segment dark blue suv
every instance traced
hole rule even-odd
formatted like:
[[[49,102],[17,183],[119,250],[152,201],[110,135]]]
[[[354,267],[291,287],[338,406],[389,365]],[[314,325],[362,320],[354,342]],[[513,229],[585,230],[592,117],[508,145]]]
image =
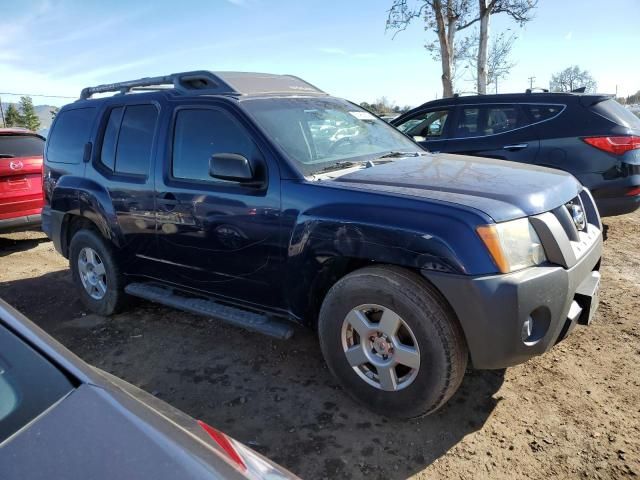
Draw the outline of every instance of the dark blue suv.
[[[318,329],[322,352],[331,370],[351,394],[378,413],[407,418],[431,412],[445,403],[460,385],[469,359],[475,368],[503,368],[547,351],[580,323],[590,323],[597,305],[602,238],[600,220],[590,193],[569,174],[556,170],[491,159],[429,154],[400,132],[351,102],[332,97],[297,77],[229,72],[189,72],[89,88],[56,116],[45,151],[43,227],[61,254],[67,257],[82,300],[97,314],[108,315],[122,309],[133,295],[281,338],[292,336],[291,320]],[[92,98],[95,93],[119,92],[107,98]]]
[[[427,102],[390,122],[430,151],[489,157],[557,168],[571,173],[592,192],[602,217],[629,213],[640,207],[640,119],[609,96],[596,94],[532,92],[492,95],[459,96]]]

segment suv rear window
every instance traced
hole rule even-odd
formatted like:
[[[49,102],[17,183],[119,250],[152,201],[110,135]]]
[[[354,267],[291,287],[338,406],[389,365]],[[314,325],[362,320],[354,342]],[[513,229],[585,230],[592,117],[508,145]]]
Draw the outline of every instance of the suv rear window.
[[[77,164],[81,162],[83,158],[85,144],[89,141],[92,128],[96,113],[96,109],[92,107],[87,108],[64,110],[57,115],[52,132],[50,133],[46,156],[47,162]]]
[[[4,327],[0,325],[0,446],[5,440],[16,432],[74,389],[73,385],[67,377],[48,361],[18,337]]]
[[[593,106],[592,109],[599,114],[611,121],[619,125],[629,128],[640,129],[640,119],[629,110],[613,99],[609,99],[598,103]]]
[[[32,135],[12,135],[0,135],[0,158],[28,157],[37,156],[42,156],[44,148],[44,141],[39,137]]]

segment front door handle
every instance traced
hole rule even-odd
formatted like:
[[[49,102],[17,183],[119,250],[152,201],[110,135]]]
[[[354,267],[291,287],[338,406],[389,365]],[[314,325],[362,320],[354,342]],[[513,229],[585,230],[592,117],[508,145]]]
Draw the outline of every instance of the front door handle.
[[[518,144],[506,145],[502,148],[505,150],[512,151],[520,150],[528,147],[528,144],[522,143],[523,144]]]

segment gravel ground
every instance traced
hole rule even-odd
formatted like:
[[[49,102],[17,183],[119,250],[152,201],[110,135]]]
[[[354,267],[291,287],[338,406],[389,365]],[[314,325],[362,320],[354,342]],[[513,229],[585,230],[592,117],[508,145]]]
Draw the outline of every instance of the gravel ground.
[[[184,313],[142,302],[126,313],[107,318],[88,313],[79,301],[65,260],[55,252],[51,243],[40,233],[33,232],[0,236],[0,297],[7,300],[84,359],[139,386],[188,413],[222,429],[306,479],[341,478],[474,478],[619,478],[640,476],[640,329],[638,318],[640,303],[640,212],[607,220],[609,237],[605,245],[600,309],[591,327],[578,327],[571,336],[547,354],[505,371],[469,371],[459,392],[436,415],[411,421],[392,421],[372,414],[352,401],[338,386],[324,365],[315,334],[300,327],[291,341],[278,341]]]

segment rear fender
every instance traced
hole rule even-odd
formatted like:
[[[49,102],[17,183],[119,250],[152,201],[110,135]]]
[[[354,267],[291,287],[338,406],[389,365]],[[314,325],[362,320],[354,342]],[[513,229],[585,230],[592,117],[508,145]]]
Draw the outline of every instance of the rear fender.
[[[63,233],[75,215],[86,219],[91,222],[102,235],[118,248],[123,244],[121,232],[109,193],[105,188],[95,181],[81,177],[65,176],[60,178],[51,194],[50,201],[51,210],[59,214],[64,212]],[[62,243],[67,244],[70,239]]]

